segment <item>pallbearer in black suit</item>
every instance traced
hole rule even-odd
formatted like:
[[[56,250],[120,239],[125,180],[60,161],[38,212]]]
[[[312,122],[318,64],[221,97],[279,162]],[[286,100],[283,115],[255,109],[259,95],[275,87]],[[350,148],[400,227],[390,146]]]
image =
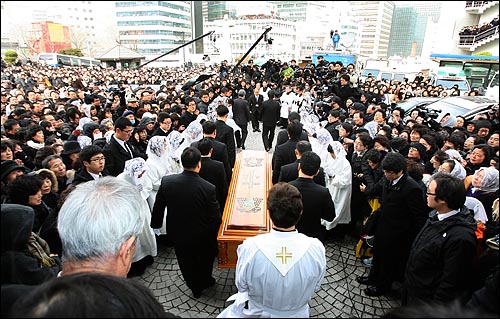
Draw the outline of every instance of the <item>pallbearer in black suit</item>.
[[[224,165],[220,161],[212,159],[213,153],[214,148],[212,143],[218,141],[208,138],[204,138],[198,142],[196,146],[200,151],[201,155],[201,159],[202,165],[199,174],[202,178],[213,184],[216,188],[217,196],[217,200],[220,206],[220,211],[222,215],[222,211],[223,212],[228,192],[228,182],[225,174]]]
[[[216,108],[217,115],[216,126],[216,135],[215,139],[225,144],[227,148],[229,160],[231,170],[234,166],[236,158],[236,147],[235,136],[233,128],[225,123],[229,115],[229,111],[228,106],[222,105]]]
[[[303,154],[308,151],[312,151],[312,147],[309,141],[300,141],[296,143],[295,154],[297,159],[295,162],[282,166],[279,177],[279,182],[290,182],[297,179],[299,175],[299,166],[300,160]],[[324,171],[322,167],[320,167],[318,173],[313,177],[313,181],[319,185],[326,187],[326,182],[325,175]]]
[[[265,150],[268,151],[272,148],[272,145],[274,138],[276,126],[279,119],[280,111],[280,105],[278,101],[274,99],[275,95],[275,90],[269,90],[268,95],[269,99],[264,102],[263,101],[260,117],[263,123],[263,128],[262,137],[264,145]]]
[[[296,226],[299,232],[311,237],[317,238],[321,241],[324,241],[326,231],[325,227],[321,225],[321,218],[331,222],[335,217],[335,210],[333,201],[330,193],[328,189],[315,183],[312,178],[318,174],[321,161],[320,157],[315,152],[306,152],[302,155],[299,167],[299,176],[296,180],[289,183],[297,188],[302,195],[303,209],[302,215],[300,220]]]
[[[203,137],[209,139],[213,148],[210,159],[222,162],[224,169],[226,177],[227,183],[229,184],[231,180],[232,174],[232,167],[230,166],[228,153],[227,146],[223,143],[216,140],[216,126],[215,122],[206,120],[202,125],[203,133]],[[200,141],[192,143],[192,146],[197,147],[199,142]]]
[[[250,122],[251,118],[249,107],[249,102],[245,98],[246,92],[243,88],[238,91],[238,98],[235,99],[232,109],[233,111],[233,118],[235,122],[241,129],[241,136],[237,131],[236,136],[237,147],[242,147],[240,148],[245,149],[245,143],[248,133],[248,122]]]
[[[281,167],[287,164],[292,163],[296,161],[295,150],[296,145],[299,140],[300,136],[302,132],[302,125],[299,121],[295,120],[288,125],[287,129],[289,138],[288,141],[280,145],[277,145],[273,154],[272,163],[273,170],[272,175],[272,183],[275,184],[277,183],[279,178]]]
[[[218,252],[217,243],[217,234],[221,221],[220,209],[216,197],[216,187],[199,176],[201,165],[201,153],[197,148],[189,147],[182,152],[181,161],[185,171],[181,173],[163,177],[155,202],[152,214],[151,227],[156,231],[161,228],[166,206],[168,211],[166,223],[167,232],[173,244],[180,269],[187,285],[192,290],[194,298],[199,298],[203,290],[215,284],[215,280],[212,276],[213,264]]]

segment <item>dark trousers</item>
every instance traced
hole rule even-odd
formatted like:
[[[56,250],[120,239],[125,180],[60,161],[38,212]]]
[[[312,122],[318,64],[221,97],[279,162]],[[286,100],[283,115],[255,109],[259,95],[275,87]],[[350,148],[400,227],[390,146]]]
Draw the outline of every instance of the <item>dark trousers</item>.
[[[259,121],[260,111],[257,109],[256,109],[252,112],[251,117],[251,121],[253,130],[259,130]]]
[[[237,124],[241,129],[241,133],[236,131],[235,136],[237,147],[243,147],[245,146],[245,142],[248,134],[247,124],[243,125]]]
[[[274,138],[276,125],[270,126],[263,125],[262,139],[263,141],[264,147],[266,150],[266,151],[271,149]]]
[[[209,286],[212,279],[213,264],[218,252],[217,243],[216,239],[210,239],[200,243],[180,244],[176,243],[174,246],[176,257],[183,277],[186,282],[186,285],[194,292],[200,292]]]

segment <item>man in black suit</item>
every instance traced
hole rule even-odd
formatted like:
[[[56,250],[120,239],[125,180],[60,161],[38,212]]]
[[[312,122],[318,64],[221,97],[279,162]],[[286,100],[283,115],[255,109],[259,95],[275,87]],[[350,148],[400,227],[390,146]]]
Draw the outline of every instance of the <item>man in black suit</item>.
[[[240,148],[245,149],[245,143],[248,133],[247,125],[250,120],[250,115],[249,104],[247,100],[245,100],[245,95],[246,93],[244,89],[240,89],[238,92],[238,98],[234,99],[233,110],[233,118],[235,122],[241,129],[241,137],[238,131],[236,134],[236,139],[237,147]]]
[[[331,222],[335,217],[335,207],[330,193],[328,189],[315,183],[312,178],[318,174],[321,161],[320,157],[315,152],[304,152],[299,163],[299,177],[295,180],[288,183],[294,186],[300,191],[302,196],[303,210],[301,218],[296,226],[299,232],[311,237],[317,238],[323,242],[326,234],[326,229],[321,223],[321,218]]]
[[[83,166],[80,170],[76,172],[72,184],[75,185],[84,182],[96,180],[107,175],[104,169],[106,160],[102,148],[96,145],[88,145],[81,150],[79,160],[82,162]]]
[[[104,146],[103,151],[106,158],[105,167],[110,176],[116,176],[123,172],[124,166],[126,161],[136,157],[140,157],[140,153],[136,149],[132,147],[128,141],[129,140],[133,130],[133,126],[129,119],[120,116],[115,122],[115,132],[108,143]]]
[[[196,101],[192,98],[187,98],[186,105],[187,103],[187,108],[185,112],[183,112],[179,120],[179,129],[177,129],[181,132],[185,130],[192,121],[196,120],[197,117],[199,113],[199,110],[197,109],[197,105]]]
[[[230,183],[232,175],[232,169],[229,163],[229,159],[227,150],[227,146],[223,143],[216,140],[216,124],[212,121],[207,120],[202,124],[203,132],[203,137],[210,140],[213,150],[210,156],[212,160],[216,161],[220,161],[223,165],[224,171],[226,178],[227,183]],[[191,146],[198,147],[199,140],[198,142],[194,142]],[[202,156],[204,155],[202,151]]]
[[[252,93],[255,93],[248,98],[251,115],[251,120],[252,124],[253,132],[262,132],[259,128],[259,119],[261,116],[260,114],[262,109],[262,105],[264,101],[264,97],[259,93],[260,88],[255,88]]]
[[[276,126],[279,119],[280,113],[280,105],[278,101],[274,99],[275,93],[274,89],[267,92],[269,99],[262,103],[262,108],[260,116],[263,123],[263,128],[262,137],[265,149],[267,152],[271,149],[274,138]]]
[[[305,152],[312,151],[312,147],[309,141],[299,141],[296,145],[295,151],[295,155],[297,159],[295,162],[282,166],[279,177],[279,182],[289,182],[293,181],[297,179],[299,175],[299,166],[300,160],[302,156]],[[320,167],[318,173],[313,177],[313,181],[319,185],[326,187],[325,173],[322,167]]]
[[[223,163],[217,160],[212,159],[213,153],[213,143],[218,142],[210,138],[204,138],[198,142],[196,146],[199,150],[201,154],[201,161],[202,165],[199,174],[202,178],[213,184],[216,188],[217,195],[217,200],[219,204],[220,208],[221,216],[225,206],[226,200],[228,193],[228,182],[226,178],[224,167]]]
[[[157,120],[158,126],[153,132],[151,136],[151,137],[156,136],[168,136],[168,135],[172,130],[172,120],[169,114],[165,112],[160,112],[158,115]]]
[[[272,163],[273,170],[272,177],[272,183],[275,184],[278,182],[281,168],[284,165],[292,163],[296,161],[295,151],[296,145],[299,140],[300,135],[302,131],[302,125],[299,121],[295,120],[288,125],[287,129],[289,137],[288,141],[280,145],[277,145],[273,154]]]
[[[163,177],[160,188],[157,194],[152,214],[151,225],[154,230],[161,228],[167,206],[166,228],[170,238],[174,245],[175,252],[181,272],[188,287],[192,290],[194,298],[199,298],[203,290],[215,284],[215,280],[212,276],[213,264],[218,252],[217,243],[217,234],[221,221],[220,210],[216,195],[216,187],[199,176],[201,168],[201,153],[197,148],[189,147],[182,152],[181,161],[184,168],[183,173],[170,175]]]
[[[276,146],[280,145],[286,142],[289,138],[287,129],[283,129],[278,132],[277,137]],[[288,123],[287,125],[291,123],[292,121],[296,120],[300,122],[301,118],[300,119],[300,114],[297,112],[290,112],[289,116],[288,117]],[[304,129],[303,131],[302,129],[299,140],[302,140],[309,141],[309,139],[307,134]]]
[[[234,166],[236,158],[236,147],[234,129],[225,123],[228,117],[229,113],[229,109],[224,105],[220,105],[216,110],[217,115],[216,126],[216,135],[215,139],[220,142],[226,144],[229,161],[230,168],[232,169]]]
[[[429,211],[423,192],[417,182],[408,174],[405,157],[399,153],[389,152],[384,158],[381,165],[386,179],[377,185],[379,189],[374,192],[380,194],[381,207],[371,214],[379,214],[374,233],[374,251],[372,265],[368,276],[362,276],[355,278],[359,283],[369,285],[363,292],[368,296],[378,296],[390,293],[393,281],[403,282],[405,267],[412,248],[412,244],[416,236],[427,220]],[[441,240],[445,240],[447,230],[443,228]]]

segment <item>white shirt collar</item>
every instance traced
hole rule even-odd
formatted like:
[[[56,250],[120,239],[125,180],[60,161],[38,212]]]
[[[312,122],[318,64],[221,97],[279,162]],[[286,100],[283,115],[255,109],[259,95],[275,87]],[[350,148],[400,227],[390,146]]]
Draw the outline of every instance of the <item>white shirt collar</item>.
[[[87,171],[93,178],[95,180],[99,179],[99,175],[101,174],[95,174],[87,170]]]
[[[393,180],[392,181],[391,185],[393,185],[397,184],[404,174],[401,175],[401,176]]]
[[[441,221],[447,218],[457,214],[458,213],[460,212],[457,210],[453,210],[449,212],[444,214],[439,214],[438,212],[437,216],[439,220],[440,221]]]

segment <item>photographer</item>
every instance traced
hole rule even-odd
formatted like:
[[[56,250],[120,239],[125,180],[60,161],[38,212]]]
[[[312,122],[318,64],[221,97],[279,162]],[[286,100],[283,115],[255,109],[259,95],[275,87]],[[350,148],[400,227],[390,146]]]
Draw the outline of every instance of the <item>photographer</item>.
[[[332,86],[333,91],[337,96],[341,98],[341,107],[346,110],[346,106],[345,103],[348,98],[352,96],[356,98],[357,100],[360,96],[360,93],[357,88],[353,88],[350,84],[350,77],[348,74],[344,74],[340,76],[340,79],[338,83],[334,82]]]

